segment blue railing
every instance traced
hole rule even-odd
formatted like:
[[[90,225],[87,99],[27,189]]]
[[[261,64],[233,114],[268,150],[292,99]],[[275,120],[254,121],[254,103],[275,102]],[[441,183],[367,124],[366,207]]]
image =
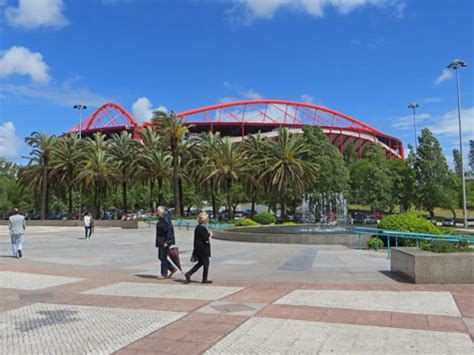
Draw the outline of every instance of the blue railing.
[[[462,235],[439,235],[423,233],[411,232],[407,232],[365,227],[353,227],[352,232],[359,235],[359,244],[358,246],[361,250],[361,236],[364,234],[368,234],[375,235],[378,237],[383,236],[387,238],[387,258],[390,258],[391,237],[395,240],[395,247],[398,247],[398,238],[407,239],[414,239],[418,248],[419,246],[420,240],[430,241],[437,240],[452,242],[466,241],[470,244],[474,244],[474,237],[470,237]],[[378,249],[378,245],[376,245],[377,251]]]
[[[178,228],[185,228],[186,230],[193,229],[198,225],[197,221],[193,220],[177,219],[172,221],[173,225]],[[224,223],[209,223],[208,226],[209,229],[220,229],[233,227],[235,225]],[[156,218],[149,218],[151,217],[144,219],[144,222],[148,223],[148,225],[150,228],[152,224],[156,224],[157,220]]]

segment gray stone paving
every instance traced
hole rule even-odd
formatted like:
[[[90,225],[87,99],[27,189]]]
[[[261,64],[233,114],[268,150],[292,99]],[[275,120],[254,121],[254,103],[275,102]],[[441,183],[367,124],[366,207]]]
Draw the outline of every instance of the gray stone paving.
[[[255,317],[250,319],[207,351],[206,354],[251,354],[378,354],[472,354],[474,350],[470,337],[466,334],[429,331],[370,326],[277,319]]]
[[[54,286],[57,286],[80,281],[84,279],[80,278],[72,277],[64,277],[47,275],[43,275],[28,273],[1,271],[0,274],[0,288],[16,289],[27,290],[37,290]]]
[[[265,307],[265,304],[253,303],[234,302],[224,301],[215,301],[197,310],[197,312],[201,313],[214,314],[221,314],[241,316],[247,316],[249,317],[255,315],[259,311]]]
[[[102,307],[44,304],[40,303],[5,312],[0,314],[0,339],[2,354],[107,354],[117,350],[176,320],[180,319],[186,313],[162,311],[136,310]]]
[[[263,280],[285,282],[394,282],[390,276],[388,259],[385,252],[349,249],[341,246],[315,246],[248,243],[243,243],[213,240],[210,274],[210,279],[241,280]],[[27,263],[47,266],[72,265],[80,269],[101,271],[118,269],[129,270],[131,274],[158,275],[159,268],[154,241],[154,228],[148,228],[133,230],[125,230],[113,228],[97,228],[91,240],[83,240],[83,229],[79,227],[60,228],[36,227],[28,228],[23,259],[19,260],[8,257],[11,249],[6,226],[0,226],[0,249],[5,257],[0,258],[0,263]],[[176,230],[177,243],[180,248],[182,263],[185,270],[191,267],[189,257],[192,250],[193,230]],[[46,236],[51,243],[43,243]]]
[[[155,298],[195,299],[196,300],[217,300],[244,289],[240,287],[233,287],[202,285],[188,285],[160,284],[123,282],[98,288],[83,292],[83,294],[94,295],[121,296]]]
[[[450,292],[403,291],[356,291],[334,290],[295,290],[274,303],[281,304],[311,306],[378,311],[387,311],[420,314],[426,314],[452,316],[460,316],[459,310]]]

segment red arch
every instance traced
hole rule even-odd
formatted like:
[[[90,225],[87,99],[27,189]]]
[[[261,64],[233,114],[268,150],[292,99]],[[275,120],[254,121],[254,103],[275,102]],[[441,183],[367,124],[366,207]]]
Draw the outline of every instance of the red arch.
[[[102,131],[122,129],[136,129],[139,125],[133,117],[129,114],[127,110],[120,105],[112,102],[108,102],[100,107],[91,115],[86,118],[79,124],[72,128],[69,132],[77,132],[80,130],[84,133],[88,133],[94,131]]]

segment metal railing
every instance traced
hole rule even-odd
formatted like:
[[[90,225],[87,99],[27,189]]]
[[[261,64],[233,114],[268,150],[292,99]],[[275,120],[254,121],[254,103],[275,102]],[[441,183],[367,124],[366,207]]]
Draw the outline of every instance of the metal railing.
[[[390,258],[391,238],[395,241],[395,247],[398,247],[398,242],[399,238],[404,239],[408,239],[415,240],[416,246],[419,247],[421,240],[430,241],[437,240],[451,242],[456,243],[462,240],[474,245],[474,237],[471,237],[463,235],[439,235],[423,233],[413,232],[407,232],[365,227],[353,227],[352,232],[359,235],[358,249],[361,249],[361,235],[368,234],[375,235],[378,237],[387,237],[387,258]],[[376,250],[378,250],[378,242],[376,245]]]
[[[184,228],[187,230],[195,228],[198,224],[197,221],[193,220],[177,219],[176,220],[172,220],[173,225],[179,229]],[[218,229],[229,228],[235,226],[232,224],[212,222],[208,224],[208,228],[211,229]],[[154,218],[149,217],[142,220],[148,224],[148,227],[150,227],[155,224],[156,224],[157,220],[158,219]]]

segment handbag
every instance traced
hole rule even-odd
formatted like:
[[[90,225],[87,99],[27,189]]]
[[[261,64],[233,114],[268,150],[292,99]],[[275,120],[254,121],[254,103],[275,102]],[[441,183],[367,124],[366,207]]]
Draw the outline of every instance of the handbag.
[[[192,253],[190,260],[192,262],[197,262],[198,260],[198,258],[193,254]]]

